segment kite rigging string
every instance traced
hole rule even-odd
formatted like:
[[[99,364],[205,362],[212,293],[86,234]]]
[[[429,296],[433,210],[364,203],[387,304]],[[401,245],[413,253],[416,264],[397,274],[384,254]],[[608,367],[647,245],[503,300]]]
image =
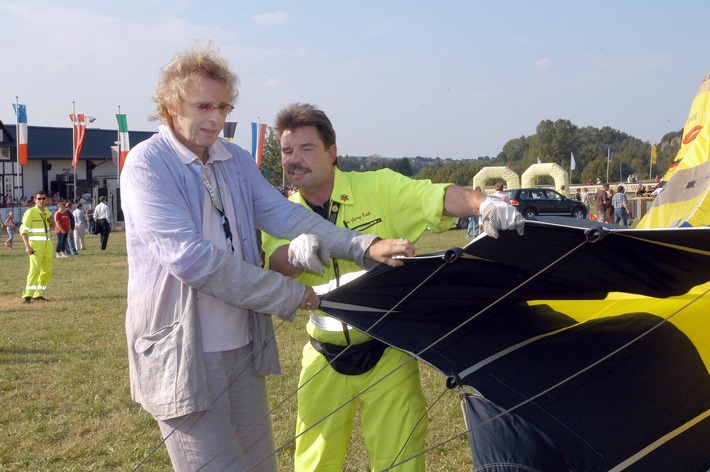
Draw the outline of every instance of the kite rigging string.
[[[374,387],[385,379],[441,342],[458,330],[493,306],[500,302],[573,253],[592,240],[588,238],[549,264],[489,304],[467,320],[424,348],[409,359],[385,374],[375,382],[310,426],[298,435],[290,439],[275,449],[271,455],[277,454],[299,437],[315,427],[329,417],[348,405],[370,389]],[[447,251],[442,257],[443,263],[406,294],[391,308],[380,317],[375,323],[362,333],[367,336],[372,329],[385,320],[389,314],[396,310],[443,269],[460,258],[463,251],[458,248]],[[299,387],[285,397],[282,401],[269,411],[269,416],[286,401],[296,395],[300,388],[309,382],[347,351],[349,346],[321,369],[316,372]],[[404,459],[400,464],[413,458]],[[260,462],[253,465],[252,468],[257,466]],[[269,458],[265,457],[262,461]]]
[[[560,261],[577,250],[587,242],[590,241],[585,241],[557,259],[505,294],[487,306],[483,308],[477,313],[420,351],[416,356],[419,356],[439,343],[459,329],[480,315],[487,310],[506,298],[526,284],[534,279]],[[407,294],[392,308],[386,313],[374,324],[370,328],[364,332],[366,334],[382,321],[393,311],[405,301],[427,282],[437,273],[444,268],[447,264],[443,264],[434,271],[423,281],[416,287]],[[582,371],[539,394],[525,402],[506,411],[512,411],[542,395],[553,389],[582,372]],[[426,453],[439,447],[467,433],[465,430],[464,432],[429,448],[420,454]],[[269,413],[270,414],[282,406],[284,402],[295,395],[298,391],[298,388],[295,391],[286,396],[287,397],[274,407]],[[134,470],[136,470],[164,443],[165,437]],[[274,455],[297,438],[294,437],[274,451]],[[406,364],[407,362],[393,369],[390,373],[386,374],[378,382],[383,380],[389,375]],[[347,405],[349,401],[336,409],[331,414]],[[280,328],[284,321],[283,321],[275,328],[274,333]],[[404,461],[393,465],[393,467],[404,462],[412,458],[409,458]],[[352,399],[356,398],[367,390],[366,389]],[[267,342],[271,342],[274,338],[274,334]],[[310,381],[316,374],[306,381]]]
[[[680,307],[637,336],[611,352],[551,386],[539,392],[533,396],[509,408],[497,415],[477,425],[472,429],[464,431],[430,447],[411,457],[392,466],[386,470],[396,467],[418,456],[429,452],[467,434],[474,429],[482,427],[507,415],[540,398],[621,352],[662,326],[696,302],[710,293],[710,286],[708,288]],[[620,472],[654,450],[664,442],[673,438],[673,432],[665,436],[663,442],[657,442],[648,446],[611,470],[615,472]],[[680,433],[687,427],[691,427],[698,418],[677,429]],[[485,307],[479,314],[489,308]]]
[[[444,254],[444,262],[386,312],[367,330],[362,333],[366,335],[389,315],[405,302],[432,278],[448,265],[458,259],[461,250],[457,249],[455,253],[451,250]],[[416,354],[416,358],[439,343],[458,329],[477,317],[488,309],[501,301],[549,268],[576,250],[588,241],[585,241],[550,264],[484,308],[457,327],[456,327]],[[300,434],[304,434],[338,411],[345,407],[368,390],[384,380],[399,369],[416,359],[413,357],[393,369],[368,387],[315,423]],[[137,471],[165,442],[192,414],[188,414],[176,427],[176,428],[158,443],[132,471]],[[221,388],[231,375],[245,365],[237,365],[223,381],[212,390],[198,407],[208,401],[217,389]],[[289,399],[298,393],[299,387],[289,394],[267,413],[270,415],[279,408]],[[309,382],[325,369],[348,349],[349,345],[330,362],[304,382],[302,386]],[[295,436],[274,450],[272,455],[276,454],[282,450],[299,436]],[[264,344],[274,341],[276,332],[285,321],[281,321],[274,329],[274,333]],[[199,470],[205,467],[220,454],[221,450]],[[243,364],[247,362],[257,352],[255,347],[250,357]],[[231,443],[224,448],[230,447]]]
[[[282,319],[274,328],[274,333],[264,342],[262,346],[253,348],[249,356],[231,370],[219,384],[215,386],[197,406],[195,411],[185,416],[171,432],[159,441],[154,448],[149,451],[143,459],[131,470],[135,472],[140,469],[177,429],[194,414],[199,412],[199,408],[209,400],[217,390],[221,388],[239,369],[248,367],[248,362],[262,349],[271,342],[275,340],[275,335],[277,331],[286,321]],[[225,448],[220,451],[209,461],[197,470],[201,470],[206,466],[222,452],[232,444],[230,442]],[[275,410],[273,409],[268,413],[270,414]],[[288,398],[293,395],[292,393]]]
[[[276,449],[273,454],[278,453],[298,437],[315,427],[330,416],[348,405],[364,393],[385,379],[441,342],[471,321],[512,294],[561,261],[578,250],[586,244],[597,240],[588,234],[586,239],[570,250],[519,284],[459,325],[448,332],[432,343],[425,347],[408,360],[395,367],[375,382],[341,405],[302,432],[299,436],[295,436]],[[406,294],[391,308],[366,330],[362,331],[363,335],[367,335],[390,314],[417,292],[437,274],[450,264],[462,257],[463,250],[458,248],[447,251],[442,258],[444,262],[416,286]],[[303,385],[311,380],[331,364],[329,363],[306,380]],[[415,455],[400,462],[399,464],[403,463],[415,457]],[[288,395],[289,398],[293,396],[300,388]],[[335,357],[331,363],[336,360],[338,356]],[[347,348],[340,355],[344,354]]]
[[[656,324],[618,348],[594,362],[544,390],[525,400],[513,406],[470,429],[465,430],[439,443],[435,444],[415,455],[384,470],[389,470],[398,466],[409,460],[413,459],[418,456],[432,451],[454,440],[463,436],[476,429],[487,425],[515,411],[547,394],[624,350],[640,340],[649,334],[699,300],[710,293],[710,287],[661,320]],[[651,452],[654,448],[651,445],[633,456],[628,460],[612,469],[615,472],[620,472],[633,463],[630,460],[636,461]],[[668,439],[672,439],[673,435],[668,435]],[[660,443],[654,445],[659,447]]]

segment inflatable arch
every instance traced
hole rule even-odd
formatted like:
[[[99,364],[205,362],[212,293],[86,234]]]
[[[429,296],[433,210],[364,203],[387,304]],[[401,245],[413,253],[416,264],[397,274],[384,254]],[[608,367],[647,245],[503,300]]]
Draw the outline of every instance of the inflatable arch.
[[[542,163],[540,164],[533,164],[522,174],[521,183],[521,188],[536,187],[535,178],[539,176],[551,176],[555,182],[555,189],[560,191],[563,185],[565,186],[565,193],[569,192],[570,188],[569,173],[556,163]]]
[[[487,179],[501,178],[505,180],[507,189],[513,189],[521,187],[518,175],[508,167],[504,166],[495,166],[493,167],[485,167],[476,174],[473,179],[473,187],[480,186],[485,190]]]

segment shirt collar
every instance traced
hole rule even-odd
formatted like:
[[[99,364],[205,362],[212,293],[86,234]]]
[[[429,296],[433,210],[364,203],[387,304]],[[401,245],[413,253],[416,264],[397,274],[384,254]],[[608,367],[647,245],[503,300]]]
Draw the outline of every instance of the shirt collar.
[[[334,201],[343,204],[350,205],[355,203],[355,197],[353,194],[349,180],[345,176],[343,172],[336,167],[334,170],[334,181],[333,188],[329,202],[323,202],[327,204],[331,201]],[[291,199],[293,201],[307,206],[307,203],[300,191],[297,191]]]
[[[336,167],[334,170],[334,184],[331,199],[342,204],[350,205],[355,203],[355,195],[354,195],[349,181],[342,172]]]
[[[164,137],[175,151],[178,157],[184,164],[188,165],[196,162],[201,162],[198,156],[181,143],[177,138],[172,128],[165,124],[160,124],[159,129],[160,135]],[[220,139],[217,139],[213,145],[209,147],[209,157],[208,162],[224,161],[232,157],[231,153],[228,151]]]

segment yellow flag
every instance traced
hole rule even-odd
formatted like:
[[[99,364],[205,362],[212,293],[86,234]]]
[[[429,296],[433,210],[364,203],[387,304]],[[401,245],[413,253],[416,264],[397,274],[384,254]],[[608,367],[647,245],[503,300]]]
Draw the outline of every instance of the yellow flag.
[[[656,145],[652,145],[651,150],[651,163],[655,165],[657,161],[657,147]]]

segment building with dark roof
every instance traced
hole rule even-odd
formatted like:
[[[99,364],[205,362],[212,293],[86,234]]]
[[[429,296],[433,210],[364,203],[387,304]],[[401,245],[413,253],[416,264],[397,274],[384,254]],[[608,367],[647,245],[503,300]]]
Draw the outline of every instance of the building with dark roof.
[[[70,200],[87,193],[95,198],[102,195],[108,195],[118,187],[118,170],[116,162],[112,155],[112,146],[116,146],[118,130],[89,128],[87,125],[77,168],[72,168],[73,142],[73,128],[34,126],[28,126],[28,165],[17,167],[16,125],[4,125],[0,120],[0,175],[1,193],[6,201],[9,197],[18,200],[23,196],[30,196],[40,189],[48,191],[51,195],[58,194],[60,198]],[[157,132],[129,131],[129,142],[132,147],[147,139]]]

